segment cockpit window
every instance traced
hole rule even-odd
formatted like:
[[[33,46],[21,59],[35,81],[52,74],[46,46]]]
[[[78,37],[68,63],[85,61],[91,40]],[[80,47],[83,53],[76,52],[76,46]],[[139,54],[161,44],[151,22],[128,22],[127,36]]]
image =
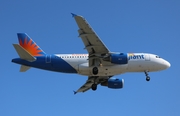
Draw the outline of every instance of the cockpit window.
[[[156,58],[161,58],[158,56],[156,56]]]

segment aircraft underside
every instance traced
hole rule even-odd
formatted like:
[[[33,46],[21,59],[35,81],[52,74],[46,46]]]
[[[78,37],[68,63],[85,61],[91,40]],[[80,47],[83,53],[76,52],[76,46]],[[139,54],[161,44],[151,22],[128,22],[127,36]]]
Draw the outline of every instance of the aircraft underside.
[[[75,94],[79,92],[85,92],[90,89],[96,90],[98,84],[105,86],[112,89],[119,89],[123,88],[124,84],[124,80],[122,79],[114,78],[114,76],[124,73],[133,72],[144,72],[148,82],[150,79],[148,72],[158,71],[166,69],[170,67],[170,63],[167,61],[154,54],[144,53],[129,53],[111,52],[106,46],[103,42],[98,36],[90,25],[83,17],[78,15],[72,14],[79,28],[78,31],[78,36],[82,39],[84,46],[88,53],[89,54],[52,54],[50,55],[45,53],[26,33],[18,33],[19,44],[13,44],[13,45],[19,56],[19,58],[12,59],[12,62],[16,63],[21,65],[20,72],[24,72],[28,70],[32,67],[52,71],[66,73],[76,73],[82,75],[88,76],[87,80],[78,90],[74,92]]]

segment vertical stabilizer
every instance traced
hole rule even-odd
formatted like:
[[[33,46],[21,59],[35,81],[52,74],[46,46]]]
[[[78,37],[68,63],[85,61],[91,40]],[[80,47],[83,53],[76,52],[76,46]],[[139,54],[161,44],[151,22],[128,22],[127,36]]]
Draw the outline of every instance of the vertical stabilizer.
[[[41,56],[45,55],[45,53],[32,39],[25,33],[17,33],[18,38],[20,46],[22,47],[27,51],[33,56]]]

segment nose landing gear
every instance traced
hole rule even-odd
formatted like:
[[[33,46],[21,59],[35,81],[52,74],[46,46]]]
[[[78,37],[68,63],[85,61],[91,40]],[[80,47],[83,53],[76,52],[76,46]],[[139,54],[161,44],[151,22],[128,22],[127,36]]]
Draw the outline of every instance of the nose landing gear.
[[[148,75],[146,78],[146,81],[150,81],[150,77]]]
[[[145,71],[146,79],[146,81],[150,81],[150,78],[147,72],[148,71]]]

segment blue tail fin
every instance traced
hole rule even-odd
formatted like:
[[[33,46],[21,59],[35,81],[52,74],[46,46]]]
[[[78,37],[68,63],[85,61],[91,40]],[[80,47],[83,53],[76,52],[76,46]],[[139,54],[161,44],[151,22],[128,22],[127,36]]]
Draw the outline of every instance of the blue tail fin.
[[[18,38],[20,46],[22,47],[33,56],[42,56],[46,54],[32,39],[25,33],[17,33]]]

